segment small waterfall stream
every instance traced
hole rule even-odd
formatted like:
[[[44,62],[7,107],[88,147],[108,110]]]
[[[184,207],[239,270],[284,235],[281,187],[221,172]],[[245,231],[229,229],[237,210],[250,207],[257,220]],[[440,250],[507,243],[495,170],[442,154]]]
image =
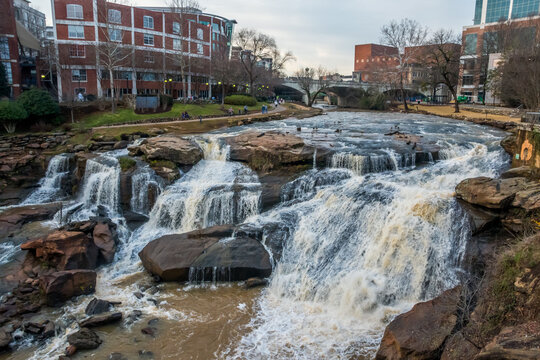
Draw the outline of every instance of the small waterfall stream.
[[[54,201],[62,200],[66,195],[62,187],[64,181],[70,174],[70,157],[64,153],[53,157],[49,162],[45,177],[39,182],[39,188],[30,194],[21,204],[22,205],[42,204]]]

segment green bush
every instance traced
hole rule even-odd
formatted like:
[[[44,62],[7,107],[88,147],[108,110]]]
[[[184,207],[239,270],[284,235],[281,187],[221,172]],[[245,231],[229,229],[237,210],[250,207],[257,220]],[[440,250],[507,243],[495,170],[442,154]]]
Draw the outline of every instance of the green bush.
[[[27,111],[29,117],[53,117],[59,113],[59,107],[58,105],[47,91],[35,88],[28,91],[23,92],[16,101]]]
[[[257,105],[257,101],[254,97],[246,95],[233,95],[225,97],[224,103],[230,105],[240,105],[255,106]]]
[[[363,96],[360,100],[359,105],[360,108],[366,110],[386,110],[387,108],[387,100],[385,95],[378,93],[380,94],[375,94]]]
[[[24,108],[19,104],[15,102],[5,100],[0,102],[0,122],[8,133],[13,133],[15,130],[16,124],[20,122],[28,117],[28,115]]]
[[[135,167],[136,165],[136,161],[130,157],[126,156],[123,156],[118,159],[122,171],[127,171]]]

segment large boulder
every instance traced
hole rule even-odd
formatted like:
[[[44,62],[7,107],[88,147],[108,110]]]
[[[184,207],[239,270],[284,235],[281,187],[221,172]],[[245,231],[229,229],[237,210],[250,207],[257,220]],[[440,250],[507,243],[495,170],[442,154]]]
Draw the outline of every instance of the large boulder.
[[[93,230],[93,241],[97,248],[105,263],[111,263],[114,259],[115,254],[116,250],[116,243],[115,236],[108,223],[97,223]]]
[[[236,237],[232,239],[221,240],[210,247],[194,261],[191,265],[197,272],[197,278],[201,279],[221,281],[237,281],[246,280],[253,277],[267,277],[271,274],[272,268],[269,255],[262,244],[254,239],[243,237]]]
[[[101,345],[102,341],[96,333],[90,329],[86,328],[82,328],[82,329],[75,333],[68,335],[67,339],[70,345],[75,347],[75,350],[90,350],[95,349]]]
[[[265,132],[249,131],[233,137],[225,138],[226,144],[230,146],[230,160],[248,163],[254,170],[271,170],[285,165],[312,164],[314,156],[315,148],[305,144],[304,140],[296,135],[274,131]]]
[[[221,239],[232,235],[233,229],[231,226],[219,226],[206,229],[200,230],[178,235],[168,235],[155,240],[146,245],[139,255],[146,270],[155,275],[158,275],[163,281],[187,281],[189,278],[189,271],[192,264],[196,259],[210,247],[216,243]]]
[[[96,268],[98,260],[98,249],[91,237],[83,232],[61,231],[55,231],[47,236],[29,241],[21,245],[21,249],[31,251],[34,256],[45,264],[50,268],[54,268],[58,271],[80,269],[92,269]]]
[[[113,313],[97,315],[91,316],[78,324],[82,327],[92,328],[99,327],[118,322],[122,320],[122,313],[118,312],[117,313]]]
[[[437,359],[445,342],[455,327],[458,319],[457,315],[461,294],[461,286],[445,292],[440,296],[433,300],[421,303],[415,305],[412,310],[397,317],[387,326],[379,349],[376,356],[377,360],[404,359]]]
[[[24,225],[31,222],[49,220],[61,209],[61,203],[29,206],[19,207],[8,209],[0,213],[0,239],[19,229]]]
[[[540,360],[540,322],[529,322],[516,326],[504,328],[489,344],[485,346],[475,358],[475,360],[502,359],[527,360]]]
[[[66,301],[76,296],[92,294],[95,290],[97,274],[91,270],[70,270],[68,271],[63,271],[44,276],[40,280],[40,285],[48,306],[56,307],[61,305]]]
[[[129,147],[130,155],[145,155],[148,160],[163,160],[170,161],[179,165],[194,165],[198,162],[203,159],[204,155],[202,150],[198,144],[192,140],[171,136],[164,136],[162,137],[156,137],[145,140],[138,146]]]
[[[463,180],[456,188],[456,196],[461,199],[471,204],[481,206],[486,208],[502,210],[507,208],[512,204],[517,192],[524,190],[527,186],[527,180],[523,178],[495,179],[484,177]]]

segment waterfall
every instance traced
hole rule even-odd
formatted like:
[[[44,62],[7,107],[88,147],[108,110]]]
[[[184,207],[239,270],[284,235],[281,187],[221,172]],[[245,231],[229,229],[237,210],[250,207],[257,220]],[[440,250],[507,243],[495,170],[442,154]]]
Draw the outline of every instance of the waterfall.
[[[504,158],[502,151],[489,151],[485,146],[469,151],[465,156],[435,163],[428,170],[421,168],[405,172],[386,172],[367,177],[355,176],[317,187],[300,178],[290,187],[303,190],[288,190],[287,199],[295,196],[298,201],[288,206],[284,205],[251,221],[253,227],[275,229],[277,223],[291,230],[279,232],[283,250],[268,287],[259,302],[257,314],[248,327],[249,331],[234,349],[222,356],[231,359],[255,359],[372,358],[377,348],[385,325],[396,315],[410,309],[414,303],[432,298],[459,282],[459,268],[470,234],[468,217],[453,198],[454,187],[463,179],[478,176],[496,176]],[[363,173],[367,161],[371,167],[374,163],[364,157],[345,156],[333,159],[348,161],[354,173]],[[297,196],[304,191],[312,196]],[[381,161],[385,166],[392,167],[386,160]]]
[[[138,213],[145,215],[148,215],[151,209],[150,196],[152,196],[156,199],[163,190],[163,182],[148,165],[138,169],[137,169],[135,173],[131,176],[132,190],[130,205],[132,211]]]
[[[63,183],[70,176],[70,157],[64,153],[53,157],[49,162],[45,177],[41,179],[38,189],[31,193],[20,205],[41,204],[61,200],[66,195],[62,187]]]
[[[120,209],[119,201],[120,191],[120,168],[117,158],[105,155],[96,158],[87,160],[85,173],[76,203],[56,214],[55,219],[62,223],[87,220],[90,216],[103,215],[113,218],[119,217]]]

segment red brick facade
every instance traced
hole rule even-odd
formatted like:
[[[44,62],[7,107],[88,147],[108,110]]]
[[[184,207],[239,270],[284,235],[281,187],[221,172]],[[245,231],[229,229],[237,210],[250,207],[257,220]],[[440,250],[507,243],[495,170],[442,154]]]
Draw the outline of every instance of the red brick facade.
[[[0,45],[4,46],[7,41],[7,48],[3,46],[0,60],[6,69],[7,73],[11,75],[11,79],[12,93],[15,97],[19,95],[21,90],[21,74],[19,66],[19,54],[15,18],[13,4],[12,0],[0,0],[0,5],[2,9],[2,21],[0,21],[0,39],[2,42]]]
[[[374,70],[374,68],[379,68],[391,66],[395,66],[397,64],[395,57],[399,54],[396,48],[375,44],[355,45],[355,56],[354,71],[359,80],[363,82],[370,82],[370,76]]]
[[[56,31],[56,44],[60,60],[61,69],[58,73],[59,96],[66,100],[75,96],[81,87],[86,95],[107,96],[110,85],[109,74],[102,58],[103,51],[98,51],[94,43],[97,34],[100,48],[113,44],[131,55],[124,55],[125,61],[116,67],[114,85],[117,93],[136,93],[140,94],[162,92],[168,93],[175,97],[183,96],[183,80],[189,93],[185,96],[208,97],[208,70],[212,51],[230,46],[234,22],[221,17],[194,11],[183,15],[183,23],[179,24],[179,15],[171,12],[169,8],[141,8],[109,3],[102,0],[54,0],[53,19]],[[180,58],[191,65],[185,71],[185,79],[181,79]],[[111,9],[117,18],[108,19]],[[111,31],[118,41],[112,41]],[[72,17],[68,17],[68,4]],[[199,83],[192,86],[196,78]],[[77,5],[83,8],[71,7]]]

